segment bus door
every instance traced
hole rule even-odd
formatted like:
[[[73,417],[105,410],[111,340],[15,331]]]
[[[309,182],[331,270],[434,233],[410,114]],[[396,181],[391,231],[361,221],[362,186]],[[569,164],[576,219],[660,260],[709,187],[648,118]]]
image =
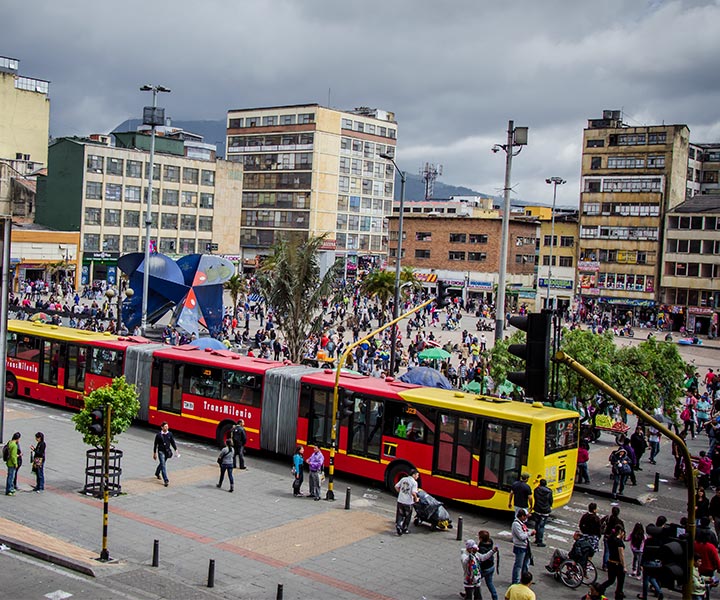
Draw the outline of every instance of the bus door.
[[[528,456],[530,429],[529,425],[515,422],[494,420],[485,420],[480,422],[480,426],[476,433],[476,438],[481,449],[478,481],[479,485],[508,491],[512,483],[520,479],[522,467],[528,463]]]
[[[438,418],[436,426],[435,447],[433,463],[433,472],[459,480],[470,481],[472,473],[472,462],[474,433],[476,426],[476,421],[474,416],[444,411],[438,411]]]
[[[44,384],[57,387],[58,383],[58,377],[60,369],[64,369],[64,365],[63,358],[65,355],[63,344],[57,341],[43,340],[42,345],[42,364],[39,381]]]
[[[65,369],[64,386],[67,390],[71,390],[79,392],[84,392],[85,386],[85,376],[87,360],[87,347],[73,344],[68,344],[65,355]]]
[[[180,414],[182,410],[182,401],[183,385],[184,365],[180,363],[168,362],[162,362],[161,367],[162,378],[161,384],[158,388],[158,410],[172,412]]]
[[[365,397],[355,397],[353,412],[348,421],[347,454],[366,457],[375,459],[379,459],[380,453],[382,430],[383,402]]]

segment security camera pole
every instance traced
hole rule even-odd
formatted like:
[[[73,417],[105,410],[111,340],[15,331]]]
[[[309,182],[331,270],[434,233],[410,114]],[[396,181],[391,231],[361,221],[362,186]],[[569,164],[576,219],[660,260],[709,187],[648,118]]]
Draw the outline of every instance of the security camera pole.
[[[502,149],[506,154],[506,163],[504,189],[504,205],[502,221],[501,253],[500,260],[498,284],[495,307],[496,320],[495,337],[496,341],[503,339],[504,333],[505,309],[505,299],[509,237],[509,230],[511,178],[512,158],[522,150],[522,146],[527,144],[528,134],[528,127],[514,127],[514,121],[508,121],[507,141],[506,145],[495,145],[492,149],[494,153]],[[515,146],[519,147],[515,153],[514,149]]]

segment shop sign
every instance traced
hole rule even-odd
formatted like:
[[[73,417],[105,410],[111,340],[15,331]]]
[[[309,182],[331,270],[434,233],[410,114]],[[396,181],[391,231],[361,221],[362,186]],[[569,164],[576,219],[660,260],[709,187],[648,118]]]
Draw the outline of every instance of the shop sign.
[[[83,252],[83,261],[103,261],[118,260],[120,256],[119,252],[96,251],[94,252]]]
[[[585,272],[595,272],[600,270],[600,261],[578,261],[578,271]]]
[[[491,282],[476,281],[470,280],[468,284],[469,289],[482,290],[486,290],[490,291],[494,289],[494,284]]]
[[[451,280],[447,279],[449,280],[442,280],[447,286],[464,287],[465,280]]]
[[[432,273],[426,274],[428,273],[416,273],[415,275],[416,279],[420,282],[429,283],[435,283],[437,280],[437,274]]]
[[[573,289],[573,281],[571,280],[552,278],[550,281],[550,287],[557,289]],[[546,288],[548,280],[547,278],[539,278],[539,286]]]
[[[319,247],[320,250],[336,250],[336,248],[337,244],[336,239],[329,239],[327,238],[322,241],[320,246]]]
[[[705,315],[709,316],[714,312],[712,308],[706,307],[688,307],[688,313],[698,315]]]

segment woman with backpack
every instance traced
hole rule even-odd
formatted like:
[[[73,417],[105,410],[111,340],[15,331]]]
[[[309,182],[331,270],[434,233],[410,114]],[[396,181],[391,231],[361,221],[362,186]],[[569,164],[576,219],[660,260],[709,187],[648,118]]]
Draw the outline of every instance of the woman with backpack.
[[[220,468],[220,476],[219,481],[216,487],[221,488],[224,480],[225,474],[227,471],[230,487],[229,492],[234,492],[234,486],[233,470],[234,466],[234,455],[232,439],[228,438],[225,443],[225,448],[223,448],[218,456],[217,461]]]
[[[483,579],[493,600],[498,600],[498,595],[493,582],[493,578],[495,571],[495,558],[492,554],[489,558],[480,562],[480,572]],[[485,555],[496,547],[487,530],[480,530],[478,533],[478,554]]]
[[[612,468],[613,483],[612,494],[613,499],[616,500],[618,496],[623,494],[627,479],[632,473],[632,466],[624,448],[620,447],[610,455],[610,461]]]

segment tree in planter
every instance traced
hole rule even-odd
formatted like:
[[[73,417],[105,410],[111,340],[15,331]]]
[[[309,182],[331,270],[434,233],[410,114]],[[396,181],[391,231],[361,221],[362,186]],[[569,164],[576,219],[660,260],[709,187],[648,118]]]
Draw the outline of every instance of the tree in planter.
[[[110,444],[114,443],[117,436],[124,432],[131,425],[132,421],[137,415],[140,408],[137,392],[134,385],[127,383],[124,376],[113,379],[111,384],[95,390],[85,399],[85,407],[78,413],[72,417],[76,428],[83,436],[83,440],[86,444],[97,447],[104,446],[106,436],[94,434],[90,428],[92,421],[91,414],[94,410],[103,409],[109,404],[111,408],[110,437]]]

